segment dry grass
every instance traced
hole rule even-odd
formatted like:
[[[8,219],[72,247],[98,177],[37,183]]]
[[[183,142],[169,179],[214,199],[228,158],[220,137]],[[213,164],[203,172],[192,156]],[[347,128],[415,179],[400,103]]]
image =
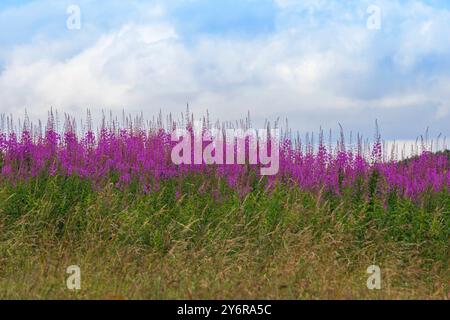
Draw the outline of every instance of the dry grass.
[[[109,187],[99,191],[87,191],[83,196],[77,184],[78,196],[68,200],[66,191],[56,198],[58,190],[64,190],[57,182],[46,186],[47,190],[41,192],[5,187],[0,190],[0,292],[1,299],[449,299],[448,244],[445,240],[445,229],[433,228],[434,238],[423,240],[416,234],[417,241],[395,236],[390,226],[381,227],[372,221],[365,222],[363,209],[339,203],[333,207],[325,200],[295,191],[290,191],[259,197],[216,203],[189,195],[175,203],[167,202],[161,193],[152,198],[137,196],[129,197]],[[66,286],[66,268],[71,265],[80,265],[82,289],[78,292],[69,291]],[[367,267],[373,264],[380,265],[382,272],[382,290],[367,290]],[[447,207],[437,206],[435,215],[448,213]],[[399,228],[411,228],[407,225]]]
[[[163,255],[157,252],[140,248],[108,248],[108,244],[94,241],[82,248],[63,245],[43,247],[26,250],[20,249],[20,253],[12,252],[8,259],[2,259],[0,286],[0,298],[7,299],[239,299],[448,299],[449,281],[448,272],[437,264],[430,270],[420,267],[425,263],[408,249],[401,253],[397,244],[386,244],[380,254],[375,247],[369,246],[360,250],[357,255],[350,257],[341,256],[337,253],[343,250],[343,239],[334,239],[330,244],[328,235],[316,244],[310,232],[306,231],[299,234],[286,234],[281,247],[271,254],[245,245],[235,255],[228,254],[241,239],[231,240],[218,245],[214,254],[209,251],[186,249],[187,243],[176,243],[169,254]],[[74,294],[66,288],[66,268],[72,264],[80,265],[82,274],[82,290]],[[373,291],[367,289],[366,282],[368,276],[364,271],[373,263],[379,264],[382,270],[382,289]],[[404,260],[405,253],[410,259]]]

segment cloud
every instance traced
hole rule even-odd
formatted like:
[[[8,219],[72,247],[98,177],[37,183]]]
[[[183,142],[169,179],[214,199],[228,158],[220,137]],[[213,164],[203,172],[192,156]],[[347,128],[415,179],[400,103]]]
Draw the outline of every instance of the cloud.
[[[302,130],[315,130],[320,126],[335,127],[338,122],[371,135],[374,119],[378,118],[391,138],[410,139],[421,133],[427,126],[448,135],[450,115],[449,43],[440,39],[450,34],[449,11],[413,1],[401,7],[399,1],[380,1],[383,14],[382,28],[379,32],[366,29],[366,8],[358,2],[278,0],[275,14],[275,30],[251,33],[243,37],[224,30],[211,34],[203,32],[209,22],[201,19],[201,28],[192,28],[188,40],[179,19],[180,6],[189,6],[188,2],[177,2],[175,15],[171,15],[172,6],[155,2],[148,6],[140,2],[124,15],[128,18],[113,17],[116,9],[105,9],[115,22],[102,30],[90,19],[79,33],[55,37],[39,36],[4,53],[6,63],[0,75],[0,91],[2,95],[1,112],[23,113],[25,107],[33,118],[44,117],[51,106],[77,115],[85,108],[132,112],[144,111],[149,117],[160,111],[178,113],[184,111],[186,101],[198,115],[208,109],[214,116],[223,120],[240,119],[249,109],[257,122],[262,123],[264,118],[288,117],[292,127]],[[253,16],[245,13],[252,6],[244,6],[242,16]]]

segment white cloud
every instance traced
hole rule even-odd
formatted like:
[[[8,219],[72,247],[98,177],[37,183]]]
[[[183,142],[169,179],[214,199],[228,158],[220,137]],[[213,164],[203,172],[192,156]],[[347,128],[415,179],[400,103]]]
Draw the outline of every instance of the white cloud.
[[[51,40],[41,39],[15,48],[8,57],[8,63],[0,75],[1,111],[22,114],[26,107],[32,117],[45,117],[50,106],[78,115],[81,108],[108,109],[119,112],[124,108],[130,112],[142,111],[153,116],[160,108],[167,112],[181,112],[188,101],[197,114],[209,109],[213,115],[225,120],[242,118],[248,109],[255,117],[260,118],[295,114],[300,115],[293,125],[298,128],[334,125],[350,113],[368,109],[373,111],[360,121],[372,122],[379,112],[384,115],[394,111],[430,107],[430,119],[445,120],[449,115],[449,80],[443,75],[435,72],[416,73],[419,63],[431,54],[450,54],[450,45],[440,40],[436,32],[444,30],[449,24],[446,19],[448,12],[414,4],[405,7],[383,2],[384,14],[383,30],[376,34],[365,28],[365,21],[346,17],[345,13],[338,19],[350,19],[348,24],[334,21],[308,26],[308,21],[300,21],[297,28],[279,28],[275,33],[253,39],[245,39],[205,36],[190,42],[184,42],[173,25],[164,17],[165,7],[152,6],[147,14],[157,17],[156,22],[127,23],[103,35],[81,50],[73,50],[74,44],[66,39]],[[313,8],[310,15],[323,9],[333,10],[342,5],[325,1],[302,3]],[[385,30],[392,27],[386,19],[391,16],[402,17],[398,36]],[[289,10],[300,3],[294,0],[278,0],[281,10]],[[323,120],[311,121],[318,113],[323,114]],[[326,120],[328,114],[334,114],[333,118]],[[385,62],[392,58],[392,66]]]

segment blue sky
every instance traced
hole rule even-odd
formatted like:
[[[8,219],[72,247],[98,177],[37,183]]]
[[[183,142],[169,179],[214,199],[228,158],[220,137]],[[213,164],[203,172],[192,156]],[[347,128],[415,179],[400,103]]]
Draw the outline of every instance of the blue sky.
[[[233,0],[100,1],[84,0],[58,0],[22,1],[2,0],[0,4],[0,112],[21,116],[26,108],[32,118],[44,118],[50,106],[79,116],[88,107],[95,113],[105,108],[120,113],[123,108],[130,113],[143,111],[149,118],[161,110],[177,114],[183,110],[187,101],[195,113],[201,115],[208,109],[213,116],[225,120],[240,119],[249,109],[257,125],[266,119],[289,118],[290,126],[303,132],[325,128],[336,128],[339,122],[348,130],[359,131],[368,136],[372,135],[375,119],[379,120],[385,139],[413,139],[430,127],[431,135],[450,134],[450,1],[419,1]],[[67,6],[78,5],[81,11],[81,30],[70,30],[66,28]],[[380,29],[372,30],[366,27],[371,14],[366,11],[371,4],[380,8]]]

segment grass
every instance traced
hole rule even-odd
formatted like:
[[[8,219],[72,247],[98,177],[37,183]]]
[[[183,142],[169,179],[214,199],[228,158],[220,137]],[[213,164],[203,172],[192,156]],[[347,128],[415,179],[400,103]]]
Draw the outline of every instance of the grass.
[[[243,198],[220,181],[210,181],[206,186],[201,176],[192,176],[184,180],[181,186],[174,179],[162,182],[160,190],[147,195],[135,191],[132,184],[124,191],[109,185],[99,188],[77,177],[41,177],[15,184],[0,181],[0,298],[5,299],[320,299],[449,299],[449,281],[450,198],[447,192],[431,193],[418,203],[392,195],[386,203],[380,203],[375,196],[368,199],[356,196],[351,190],[338,197],[323,191],[315,194],[282,184],[270,192],[264,192],[260,186]],[[74,292],[66,288],[66,267],[80,265],[82,290]],[[367,267],[374,264],[379,265],[382,271],[382,290],[367,290]]]

